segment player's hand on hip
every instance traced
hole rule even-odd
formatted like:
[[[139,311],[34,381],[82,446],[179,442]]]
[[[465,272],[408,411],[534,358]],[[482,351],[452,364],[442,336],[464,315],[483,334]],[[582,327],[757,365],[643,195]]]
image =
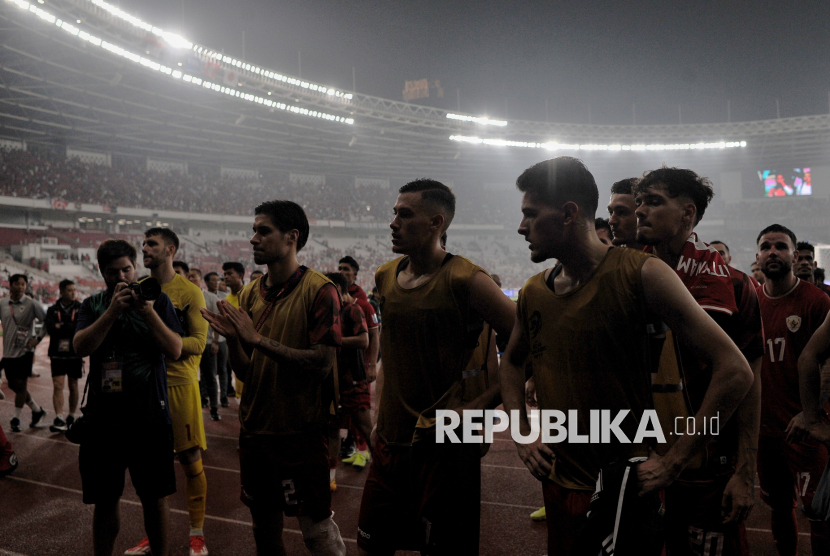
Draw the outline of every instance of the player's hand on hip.
[[[750,513],[755,504],[754,477],[748,477],[744,474],[740,472],[736,472],[730,479],[726,486],[722,500],[722,516],[724,524],[739,524],[745,521]]]
[[[800,443],[810,438],[810,427],[803,412],[800,412],[794,417],[792,419],[785,430],[787,441],[793,443]]]
[[[663,489],[667,487],[676,479],[679,472],[672,471],[663,457],[650,449],[650,453],[647,460],[639,464],[637,470],[638,480],[640,487],[639,495],[643,496],[653,491]]]
[[[528,468],[533,476],[540,480],[547,478],[550,474],[555,456],[550,448],[537,438],[534,442],[527,444],[516,443],[518,452],[522,460]]]

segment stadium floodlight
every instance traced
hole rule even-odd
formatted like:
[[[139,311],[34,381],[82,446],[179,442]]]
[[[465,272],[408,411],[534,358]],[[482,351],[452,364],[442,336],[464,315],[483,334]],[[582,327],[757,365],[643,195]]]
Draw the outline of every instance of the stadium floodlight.
[[[88,0],[94,5],[106,11],[112,15],[130,23],[139,28],[152,33],[166,41],[167,43],[176,48],[191,49],[193,44],[177,34],[167,31],[161,29],[144,22],[137,18],[102,0]]]
[[[158,63],[103,40],[67,22],[57,18],[50,13],[24,0],[7,0],[15,5],[56,26],[71,35],[129,61],[177,80],[253,103],[262,105],[271,109],[277,109],[304,116],[311,117],[348,125],[354,124],[354,119],[276,102],[266,98],[244,93],[234,88],[222,86],[182,72]]]
[[[489,125],[501,127],[507,126],[508,122],[499,120],[492,120],[487,117],[479,117],[450,113],[449,113],[445,116],[449,119],[476,123],[482,125]]]
[[[705,150],[720,149],[743,148],[747,146],[747,141],[728,141],[665,144],[570,144],[551,141],[542,143],[538,142],[527,142],[498,139],[485,139],[474,137],[453,135],[448,138],[451,140],[471,144],[480,145],[542,149],[553,151],[563,150],[584,151],[610,151],[614,152],[625,151],[661,151],[684,150]]]

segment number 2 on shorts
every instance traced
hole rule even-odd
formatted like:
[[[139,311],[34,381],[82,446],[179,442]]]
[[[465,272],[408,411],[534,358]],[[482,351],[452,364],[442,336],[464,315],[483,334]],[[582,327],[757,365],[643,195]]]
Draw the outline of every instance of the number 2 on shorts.
[[[284,495],[286,504],[291,505],[295,505],[299,502],[291,496],[296,492],[293,480],[288,479],[282,481],[282,485],[284,489]]]

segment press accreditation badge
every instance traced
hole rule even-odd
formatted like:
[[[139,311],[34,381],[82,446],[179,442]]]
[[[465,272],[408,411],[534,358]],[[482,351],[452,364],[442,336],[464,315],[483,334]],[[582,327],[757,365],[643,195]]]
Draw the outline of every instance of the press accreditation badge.
[[[60,339],[58,345],[58,351],[62,353],[67,353],[71,351],[70,346],[70,340],[68,339]]]
[[[23,348],[26,344],[28,339],[29,331],[26,329],[21,329],[16,331],[13,341],[13,348],[16,349]]]
[[[102,393],[118,393],[122,392],[122,375],[123,363],[120,361],[110,361],[102,364]]]

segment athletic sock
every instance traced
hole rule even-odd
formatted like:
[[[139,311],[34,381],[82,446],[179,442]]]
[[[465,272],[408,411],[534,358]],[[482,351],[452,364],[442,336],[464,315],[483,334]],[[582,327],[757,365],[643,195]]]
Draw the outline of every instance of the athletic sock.
[[[204,534],[203,529],[195,529],[191,528],[189,536],[193,537],[194,536],[202,536],[203,538]]]
[[[20,419],[22,412],[22,408],[19,408],[15,407],[14,410],[14,418]]]
[[[63,415],[61,414],[57,414],[56,417],[56,419],[63,420]]]
[[[67,416],[67,420],[68,419],[70,418],[75,419],[75,414],[74,412],[70,412]]]
[[[336,468],[330,468],[330,482],[335,480],[336,472]]]
[[[30,398],[26,403],[30,408],[32,411],[32,413],[37,413],[41,412],[41,407],[35,402],[33,398]]]
[[[186,492],[188,509],[191,529],[199,530],[203,528],[206,510],[206,503],[207,483],[203,468],[202,460],[201,459],[191,464],[187,464],[183,465],[186,478]]]
[[[357,437],[355,445],[356,445],[356,450],[360,452],[367,452],[368,450],[368,445],[365,439],[362,434]]]

